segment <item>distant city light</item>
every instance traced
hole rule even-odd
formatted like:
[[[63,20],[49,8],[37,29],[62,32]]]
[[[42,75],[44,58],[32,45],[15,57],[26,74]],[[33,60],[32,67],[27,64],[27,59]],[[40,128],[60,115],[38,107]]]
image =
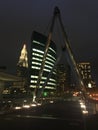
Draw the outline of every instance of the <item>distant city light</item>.
[[[88,88],[92,88],[92,87],[91,83],[88,83]]]

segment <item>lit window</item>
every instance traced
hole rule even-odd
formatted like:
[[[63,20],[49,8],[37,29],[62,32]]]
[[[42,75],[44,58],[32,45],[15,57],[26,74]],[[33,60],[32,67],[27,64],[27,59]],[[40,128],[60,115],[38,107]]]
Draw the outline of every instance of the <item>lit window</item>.
[[[41,45],[44,46],[43,44],[37,41],[33,40],[33,43],[36,43]]]
[[[55,60],[56,60],[52,55],[48,54],[46,55]]]
[[[44,54],[44,51],[43,51],[36,49],[33,48],[34,53],[35,52],[38,52],[42,54]]]

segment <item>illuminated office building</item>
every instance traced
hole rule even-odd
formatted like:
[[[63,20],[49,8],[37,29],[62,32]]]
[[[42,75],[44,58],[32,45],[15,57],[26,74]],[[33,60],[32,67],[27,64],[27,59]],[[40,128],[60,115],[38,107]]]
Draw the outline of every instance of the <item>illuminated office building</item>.
[[[84,84],[87,88],[92,88],[93,87],[93,83],[91,73],[91,64],[88,62],[82,62],[78,64],[79,71],[83,80]]]
[[[30,88],[34,89],[35,87],[36,89],[36,86],[39,74],[39,71],[41,67],[43,57],[44,53],[47,40],[47,37],[46,36],[39,33],[35,31],[32,33],[31,42],[31,46],[30,50],[31,48],[30,55],[30,68],[29,66],[30,70]],[[56,61],[56,46],[54,42],[52,40],[49,47],[48,53],[46,57],[45,65],[42,77],[41,79],[39,88],[42,88],[42,86],[45,82],[47,78],[47,77],[54,65]],[[49,81],[45,87],[45,90],[56,90],[56,71],[54,68],[54,70],[49,80]]]

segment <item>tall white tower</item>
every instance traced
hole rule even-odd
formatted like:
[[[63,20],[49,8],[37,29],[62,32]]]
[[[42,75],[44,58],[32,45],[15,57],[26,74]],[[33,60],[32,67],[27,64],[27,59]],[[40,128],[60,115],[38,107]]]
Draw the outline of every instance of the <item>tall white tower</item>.
[[[18,65],[17,63],[18,66],[28,68],[28,60],[27,51],[26,44],[25,42],[21,51],[21,54],[19,58]]]

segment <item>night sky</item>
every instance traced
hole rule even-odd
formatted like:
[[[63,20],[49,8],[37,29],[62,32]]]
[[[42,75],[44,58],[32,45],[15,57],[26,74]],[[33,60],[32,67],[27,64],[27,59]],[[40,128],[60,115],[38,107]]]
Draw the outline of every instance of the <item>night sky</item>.
[[[27,42],[27,46],[28,52],[29,54],[29,50],[31,42],[31,35],[34,30],[35,30],[46,35],[48,34],[48,29],[53,15],[54,7],[57,6],[59,7],[61,13],[61,17],[66,31],[76,60],[78,62],[89,62],[91,63],[92,71],[92,75],[94,79],[97,83],[98,85],[98,56],[97,58],[98,52],[98,0],[0,0],[0,66],[6,66],[8,72],[13,73],[15,72],[16,66],[17,63],[19,58],[21,49],[22,49],[23,43],[25,41]],[[53,38],[55,42],[55,40],[57,33],[55,33]],[[58,31],[60,33],[59,36],[63,34]]]

